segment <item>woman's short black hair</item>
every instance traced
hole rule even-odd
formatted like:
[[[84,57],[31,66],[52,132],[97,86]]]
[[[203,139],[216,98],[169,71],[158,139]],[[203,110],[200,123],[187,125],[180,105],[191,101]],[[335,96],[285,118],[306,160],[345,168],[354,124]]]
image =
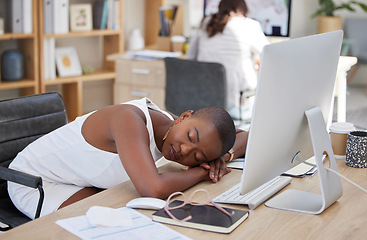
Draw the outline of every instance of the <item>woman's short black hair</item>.
[[[222,147],[221,156],[228,152],[233,146],[235,141],[236,135],[236,131],[234,123],[231,117],[226,110],[219,107],[212,106],[206,107],[198,110],[193,113],[193,117],[203,119],[207,121],[211,122],[217,131],[220,139],[222,143]]]

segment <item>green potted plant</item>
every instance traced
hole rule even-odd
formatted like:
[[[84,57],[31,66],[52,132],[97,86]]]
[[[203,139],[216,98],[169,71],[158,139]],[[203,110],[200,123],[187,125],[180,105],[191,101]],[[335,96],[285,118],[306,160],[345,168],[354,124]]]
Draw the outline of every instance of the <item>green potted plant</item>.
[[[352,12],[356,11],[355,7],[359,7],[367,13],[367,4],[361,1],[351,0],[341,3],[335,3],[335,0],[319,0],[319,8],[310,16],[313,18],[317,17],[318,21],[318,33],[333,31],[343,29],[343,20],[341,16],[335,15],[336,11],[344,9]]]

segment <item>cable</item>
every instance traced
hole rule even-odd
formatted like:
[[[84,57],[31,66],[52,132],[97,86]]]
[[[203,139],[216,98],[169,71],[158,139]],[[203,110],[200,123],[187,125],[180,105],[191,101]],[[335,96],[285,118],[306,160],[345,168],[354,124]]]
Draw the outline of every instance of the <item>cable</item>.
[[[367,194],[367,190],[362,187],[359,185],[355,183],[349,179],[342,175],[338,172],[334,170],[324,166],[325,169],[337,175],[345,180],[351,184],[358,188],[362,191]],[[296,157],[297,160],[307,165],[312,166],[317,168],[317,165],[310,163],[305,161],[299,157]]]

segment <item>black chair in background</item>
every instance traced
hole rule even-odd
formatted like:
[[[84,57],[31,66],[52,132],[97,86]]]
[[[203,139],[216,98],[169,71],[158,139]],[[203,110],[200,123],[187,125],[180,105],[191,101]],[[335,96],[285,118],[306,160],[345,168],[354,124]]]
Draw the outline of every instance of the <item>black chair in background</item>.
[[[166,80],[166,92],[165,105],[167,110],[179,116],[182,113],[188,110],[197,110],[204,107],[211,106],[221,107],[225,109],[227,106],[227,88],[225,68],[221,63],[204,62],[174,58],[165,58]]]
[[[345,18],[345,28],[346,36],[350,42],[350,49],[351,55],[357,57],[358,61],[356,65],[352,68],[349,74],[347,82],[350,83],[352,79],[362,64],[363,65],[367,65],[367,18]]]
[[[11,162],[21,150],[22,150],[29,144],[40,137],[66,124],[68,120],[63,100],[60,94],[56,92],[44,93],[0,101],[0,222],[7,224],[9,227],[0,228],[1,232],[18,226],[31,220],[16,209],[9,197],[7,190],[7,180],[30,187],[38,189],[40,193],[40,199],[35,214],[35,218],[39,217],[41,211],[43,200],[42,178],[10,169],[8,167]]]

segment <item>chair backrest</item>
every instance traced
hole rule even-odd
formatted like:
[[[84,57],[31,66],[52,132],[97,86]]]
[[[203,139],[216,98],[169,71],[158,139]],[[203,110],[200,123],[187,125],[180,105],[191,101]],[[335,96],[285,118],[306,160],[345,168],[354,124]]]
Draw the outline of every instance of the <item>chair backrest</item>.
[[[63,100],[60,94],[56,92],[49,92],[40,94],[32,95],[0,101],[0,165],[6,168],[19,152],[26,146],[38,138],[62,126],[68,122],[67,116]]]
[[[367,18],[346,18],[345,21],[345,27],[346,37],[351,40],[351,44],[350,48],[352,55],[358,57],[360,61],[361,60],[367,63]]]
[[[226,108],[227,94],[226,75],[224,66],[219,63],[194,61],[174,58],[165,58],[166,80],[166,96],[165,101],[166,109],[174,114],[179,115],[188,110],[197,110],[204,107],[211,106],[216,106]]]

